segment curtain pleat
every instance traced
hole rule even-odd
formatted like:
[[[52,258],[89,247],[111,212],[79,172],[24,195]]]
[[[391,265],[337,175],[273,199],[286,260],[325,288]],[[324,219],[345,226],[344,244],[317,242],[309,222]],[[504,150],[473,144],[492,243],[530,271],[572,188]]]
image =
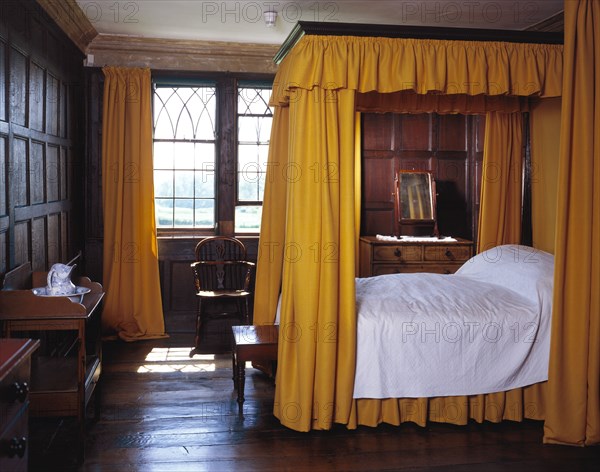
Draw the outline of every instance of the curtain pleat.
[[[600,165],[600,3],[596,0],[571,0],[565,3],[565,68],[562,101],[557,214],[554,293],[549,375],[548,410],[544,431],[544,442],[578,445],[600,444]]]
[[[161,337],[165,336],[158,266],[154,203],[152,150],[151,79],[150,69],[129,69],[108,67],[103,69],[105,76],[103,108],[102,141],[102,172],[104,235],[103,282],[106,293],[102,318],[104,330],[116,332],[122,339],[129,341]]]
[[[362,141],[361,118],[361,113],[357,112],[355,114],[355,125],[354,129],[355,133],[354,164],[354,185],[355,199],[354,203],[355,219],[355,245],[355,261],[359,261],[360,247],[359,241],[360,237],[361,217],[362,182],[362,171],[361,167],[362,155]],[[355,264],[355,276],[358,277],[360,272],[359,264]]]
[[[405,422],[412,422],[424,427],[428,421],[449,423],[457,425],[466,425],[470,419],[481,423],[485,421],[498,422],[506,420],[515,421],[526,419],[543,420],[546,413],[544,399],[547,381],[522,388],[518,388],[510,391],[470,396],[456,396],[425,398],[358,399],[354,403],[348,428],[355,428],[360,425],[374,427],[382,423],[386,423],[397,426]]]

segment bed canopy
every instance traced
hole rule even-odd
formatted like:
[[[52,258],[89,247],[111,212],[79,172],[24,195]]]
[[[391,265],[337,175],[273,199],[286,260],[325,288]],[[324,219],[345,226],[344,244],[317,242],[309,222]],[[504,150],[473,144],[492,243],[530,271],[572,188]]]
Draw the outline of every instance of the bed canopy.
[[[275,81],[271,103],[275,108],[263,209],[254,312],[255,324],[273,324],[279,295],[281,291],[279,361],[274,413],[284,425],[296,430],[329,429],[335,421],[350,426],[413,421],[422,424],[429,419],[462,423],[473,417],[478,421],[545,417],[540,391],[546,384],[476,398],[456,397],[425,399],[356,400],[352,399],[356,349],[355,287],[360,206],[360,132],[356,104],[369,95],[382,102],[407,104],[398,94],[409,96],[408,101],[425,112],[487,112],[484,166],[492,161],[503,170],[504,179],[484,179],[479,246],[520,242],[520,183],[515,184],[508,171],[521,156],[520,113],[527,105],[523,97],[554,97],[562,95],[563,45],[527,42],[533,37],[521,32],[504,41],[491,41],[483,37],[471,42],[457,36],[455,29],[451,40],[418,38],[414,29],[392,34],[390,29],[377,27],[377,36],[367,30],[360,36],[347,36],[339,23],[334,33],[298,34],[298,29],[290,36]],[[464,410],[457,418],[448,418],[449,404]],[[514,416],[505,406],[512,398],[521,408]],[[302,24],[300,30],[320,29],[324,25]],[[538,405],[534,414],[524,412],[527,404]],[[469,39],[480,33],[469,31]],[[412,37],[381,37],[382,33],[387,35]]]

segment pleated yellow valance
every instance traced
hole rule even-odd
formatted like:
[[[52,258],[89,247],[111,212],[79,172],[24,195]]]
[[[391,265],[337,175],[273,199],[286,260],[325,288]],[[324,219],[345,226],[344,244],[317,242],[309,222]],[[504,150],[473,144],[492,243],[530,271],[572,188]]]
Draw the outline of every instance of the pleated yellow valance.
[[[350,89],[363,93],[373,91],[388,93],[411,90],[419,94],[436,93],[446,94],[536,96],[547,97],[560,96],[562,84],[562,45],[476,41],[459,41],[369,37],[333,36],[304,36],[283,60],[277,75],[271,100],[271,105],[284,105],[298,98],[301,89],[310,90],[315,87],[329,90]]]

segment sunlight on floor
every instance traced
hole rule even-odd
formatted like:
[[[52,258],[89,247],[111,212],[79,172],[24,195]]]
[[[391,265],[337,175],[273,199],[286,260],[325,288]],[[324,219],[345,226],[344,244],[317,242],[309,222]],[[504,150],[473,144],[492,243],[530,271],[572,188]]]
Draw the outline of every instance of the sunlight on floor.
[[[153,348],[151,352],[145,357],[145,363],[138,368],[137,373],[158,373],[181,372],[187,373],[196,372],[210,372],[215,371],[216,367],[215,358],[214,354],[197,354],[190,358],[189,355],[193,348],[191,347],[178,347],[176,348]]]

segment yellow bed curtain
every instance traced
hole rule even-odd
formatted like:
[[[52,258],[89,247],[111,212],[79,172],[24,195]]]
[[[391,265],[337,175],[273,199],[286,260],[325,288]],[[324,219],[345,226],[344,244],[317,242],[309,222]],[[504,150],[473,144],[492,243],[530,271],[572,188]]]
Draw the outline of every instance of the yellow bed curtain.
[[[109,67],[103,69],[105,77],[103,110],[102,169],[104,230],[103,282],[106,292],[102,319],[105,330],[116,332],[120,338],[129,341],[165,336],[158,268],[157,247],[154,208],[152,153],[151,78],[149,69],[129,69]]]
[[[481,197],[479,219],[479,231],[477,245],[477,253],[481,252],[501,244],[519,244],[521,237],[522,159],[522,137],[523,121],[521,113],[511,113],[491,112],[486,115]]]
[[[544,439],[545,443],[563,443],[577,445],[600,444],[600,171],[600,40],[600,3],[596,0],[565,1],[565,64],[562,102],[556,237],[556,263],[549,378],[548,410],[545,424]]]
[[[354,160],[348,156],[354,156],[354,92],[346,90],[327,92],[317,88],[305,92],[308,98],[289,104],[290,130],[303,129],[307,134],[290,134],[288,145],[289,156],[288,165],[293,174],[288,174],[287,209],[283,274],[281,337],[277,385],[294,387],[276,389],[274,414],[286,425],[301,431],[330,428],[333,421],[347,423],[344,413],[349,410],[351,398],[345,394],[353,389],[354,357],[346,355],[355,351],[355,321],[354,284],[355,262]],[[317,135],[322,139],[305,139]]]
[[[270,174],[277,171],[273,165],[267,174],[256,287],[255,316],[271,324],[276,316],[273,310],[277,303],[277,280],[280,273],[282,300],[280,324],[279,363],[274,412],[284,425],[300,431],[329,428],[334,421],[352,426],[356,408],[352,396],[354,376],[356,327],[354,305],[355,250],[357,238],[354,184],[354,117],[356,92],[376,91],[386,93],[410,90],[420,93],[514,95],[560,95],[562,48],[558,46],[454,41],[428,41],[405,39],[308,36],[302,38],[281,64],[276,79],[271,103],[278,108],[289,107],[287,125],[275,120],[271,140],[287,160],[284,182],[270,179]],[[270,205],[277,205],[278,211],[271,211]]]
[[[288,175],[293,175],[288,162],[289,116],[289,107],[275,107],[272,128],[277,131],[272,133],[269,146],[268,164],[265,177],[266,183],[264,191],[261,230],[259,242],[258,261],[256,272],[256,280],[260,282],[260,296],[255,298],[253,314],[253,321],[255,325],[273,324],[281,288],[285,239],[286,217],[286,200]]]
[[[555,254],[555,247],[556,209],[558,181],[558,169],[560,134],[561,106],[561,97],[533,100],[530,113],[531,131],[531,167],[532,225],[533,247]]]

